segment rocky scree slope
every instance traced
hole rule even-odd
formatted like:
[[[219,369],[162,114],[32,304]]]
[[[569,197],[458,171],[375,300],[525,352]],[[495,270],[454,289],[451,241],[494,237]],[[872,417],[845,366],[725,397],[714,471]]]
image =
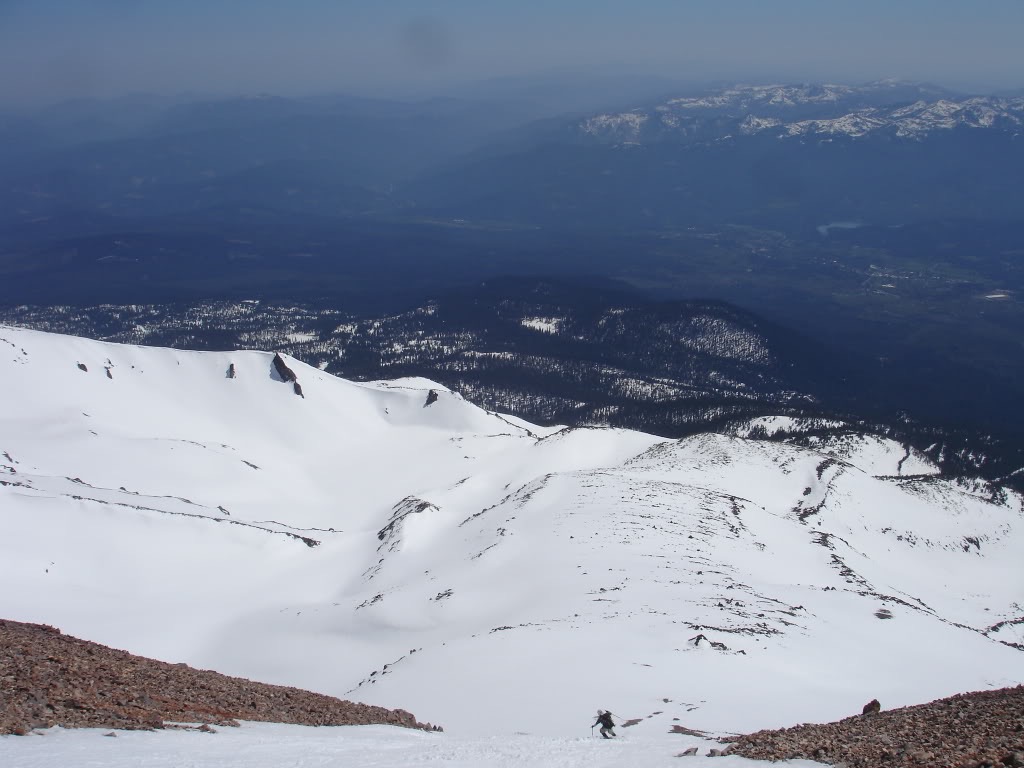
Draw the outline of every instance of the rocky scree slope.
[[[754,759],[783,760],[803,758],[856,768],[875,766],[956,766],[960,768],[981,768],[985,766],[1024,766],[1024,686],[961,694],[920,705],[852,717],[829,724],[804,724],[780,730],[766,730],[740,737],[727,751]]]
[[[49,626],[0,620],[0,734],[25,735],[34,728],[59,727],[109,727],[125,729],[159,729],[170,723],[199,723],[238,726],[237,720],[261,721],[309,725],[344,725],[385,724],[432,731],[433,725],[419,723],[410,712],[360,704],[289,687],[268,685],[187,666],[156,661],[62,634],[58,629]]]

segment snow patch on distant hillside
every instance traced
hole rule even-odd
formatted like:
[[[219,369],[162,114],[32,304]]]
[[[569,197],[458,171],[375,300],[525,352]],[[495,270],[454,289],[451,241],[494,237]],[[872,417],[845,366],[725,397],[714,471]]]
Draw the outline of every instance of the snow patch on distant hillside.
[[[548,334],[554,334],[558,333],[564,320],[563,318],[550,318],[535,317],[531,318],[524,318],[520,321],[522,326]]]

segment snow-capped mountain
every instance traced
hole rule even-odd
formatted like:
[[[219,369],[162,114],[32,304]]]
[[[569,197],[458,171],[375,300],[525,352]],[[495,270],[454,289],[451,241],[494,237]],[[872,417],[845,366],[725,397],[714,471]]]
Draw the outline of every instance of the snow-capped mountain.
[[[732,435],[706,434],[675,441],[623,430],[543,428],[481,409],[425,379],[355,385],[293,360],[255,352],[201,353],[117,345],[1,327],[0,364],[0,617],[53,624],[70,633],[140,654],[409,710],[452,731],[471,733],[573,733],[598,705],[641,721],[636,730],[663,733],[675,725],[710,731],[739,731],[849,715],[873,697],[890,707],[1024,680],[1021,548],[1024,537],[1024,504],[1014,491],[942,479],[924,456],[885,440],[838,432],[807,447],[743,437],[793,425],[760,421]]]
[[[420,179],[408,189],[433,216],[476,222],[500,222],[584,233],[701,232],[717,235],[737,225],[805,237],[827,222],[860,222],[873,227],[927,226],[950,220],[1017,221],[1022,206],[1020,181],[1024,159],[1024,101],[1018,96],[965,96],[926,86],[880,83],[867,86],[740,86],[649,102],[637,101],[626,108],[565,121],[538,136],[523,136],[519,142],[501,145]],[[687,246],[687,251],[700,251],[699,242]]]
[[[859,87],[840,85],[736,85],[711,94],[670,99],[653,107],[593,116],[579,123],[581,133],[604,141],[641,143],[655,140],[697,141],[763,133],[780,138],[803,137],[862,137],[868,134],[886,134],[901,138],[920,138],[932,132],[961,128],[992,129],[1018,133],[1024,125],[1024,99],[987,96],[959,97],[934,88],[886,82]]]

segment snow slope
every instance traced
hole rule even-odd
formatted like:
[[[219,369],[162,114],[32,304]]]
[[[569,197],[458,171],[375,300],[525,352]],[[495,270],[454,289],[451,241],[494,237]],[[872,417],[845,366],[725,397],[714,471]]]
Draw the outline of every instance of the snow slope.
[[[304,396],[298,396],[263,352],[197,353],[116,345],[0,327],[0,584],[0,617],[54,624],[69,633],[148,656],[412,711],[456,735],[582,735],[598,706],[642,722],[628,731],[631,741],[658,739],[674,724],[712,732],[736,732],[846,716],[874,697],[887,708],[1024,680],[1024,654],[1013,647],[1024,590],[1022,504],[1019,495],[961,488],[938,477],[890,470],[907,451],[886,441],[845,439],[811,449],[709,433],[675,442],[617,429],[546,429],[478,409],[436,384],[420,380],[355,385],[289,359]]]
[[[244,723],[241,728],[218,729],[214,735],[193,731],[119,732],[116,738],[102,738],[109,731],[52,729],[24,737],[0,736],[0,755],[6,768],[51,768],[83,764],[84,757],[105,768],[176,768],[207,765],[222,768],[320,768],[324,766],[372,766],[376,768],[407,768],[414,765],[426,768],[512,768],[522,766],[534,768],[617,768],[624,765],[663,768],[679,765],[675,755],[687,746],[698,746],[701,757],[722,745],[691,738],[685,740],[665,735],[651,740],[623,739],[608,742],[585,735],[571,738],[535,737],[520,735],[497,737],[461,737],[448,734],[432,734],[385,726],[330,727],[318,728],[261,723]],[[741,768],[764,764],[739,757],[688,758],[686,765]],[[821,764],[796,759],[779,764],[795,768]]]

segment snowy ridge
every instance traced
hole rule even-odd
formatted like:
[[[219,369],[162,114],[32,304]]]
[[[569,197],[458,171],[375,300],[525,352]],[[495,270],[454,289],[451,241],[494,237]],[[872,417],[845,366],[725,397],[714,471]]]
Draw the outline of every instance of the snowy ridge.
[[[927,455],[909,445],[905,446],[892,440],[854,431],[845,422],[816,418],[798,418],[782,416],[771,416],[752,419],[729,430],[733,436],[775,439],[794,443],[793,437],[800,438],[799,444],[811,447],[825,454],[854,465],[870,474],[878,476],[918,476],[939,475],[940,469]],[[825,432],[826,436],[815,434]]]
[[[800,104],[832,104],[856,94],[858,90],[853,87],[833,84],[815,85],[737,85],[708,96],[670,99],[666,106],[681,110],[700,110],[724,108],[747,110],[751,110],[761,106],[794,106]]]
[[[597,705],[641,721],[629,736],[664,734],[675,724],[715,732],[735,732],[849,715],[876,696],[889,707],[1024,681],[1024,654],[1015,648],[1023,618],[1019,553],[1024,541],[1024,504],[1014,492],[984,493],[932,476],[925,460],[886,440],[849,436],[810,447],[710,433],[676,441],[621,430],[544,428],[483,411],[430,381],[354,385],[288,358],[304,396],[274,376],[271,354],[197,353],[116,345],[0,327],[0,580],[20,587],[0,593],[0,616],[54,624],[72,634],[152,657],[413,711],[455,733],[577,734]]]
[[[888,133],[901,138],[917,139],[934,132],[965,128],[1003,130],[1018,133],[1024,125],[1024,99],[981,96],[955,97],[933,89],[893,83],[855,87],[839,85],[739,85],[705,96],[672,99],[648,109],[635,109],[621,114],[602,114],[584,120],[578,126],[583,133],[603,140],[639,143],[675,137],[685,139],[764,134],[784,138],[817,136],[825,138],[839,136],[858,138],[879,133]],[[909,103],[900,99],[911,93],[916,97]]]
[[[940,100],[931,104],[920,100],[909,106],[896,109],[874,108],[851,113],[835,119],[801,121],[781,126],[786,136],[843,134],[853,137],[859,137],[875,131],[890,130],[900,137],[918,137],[937,130],[951,130],[955,128],[1001,128],[1017,130],[1024,124],[1024,99],[974,98],[959,101]]]

